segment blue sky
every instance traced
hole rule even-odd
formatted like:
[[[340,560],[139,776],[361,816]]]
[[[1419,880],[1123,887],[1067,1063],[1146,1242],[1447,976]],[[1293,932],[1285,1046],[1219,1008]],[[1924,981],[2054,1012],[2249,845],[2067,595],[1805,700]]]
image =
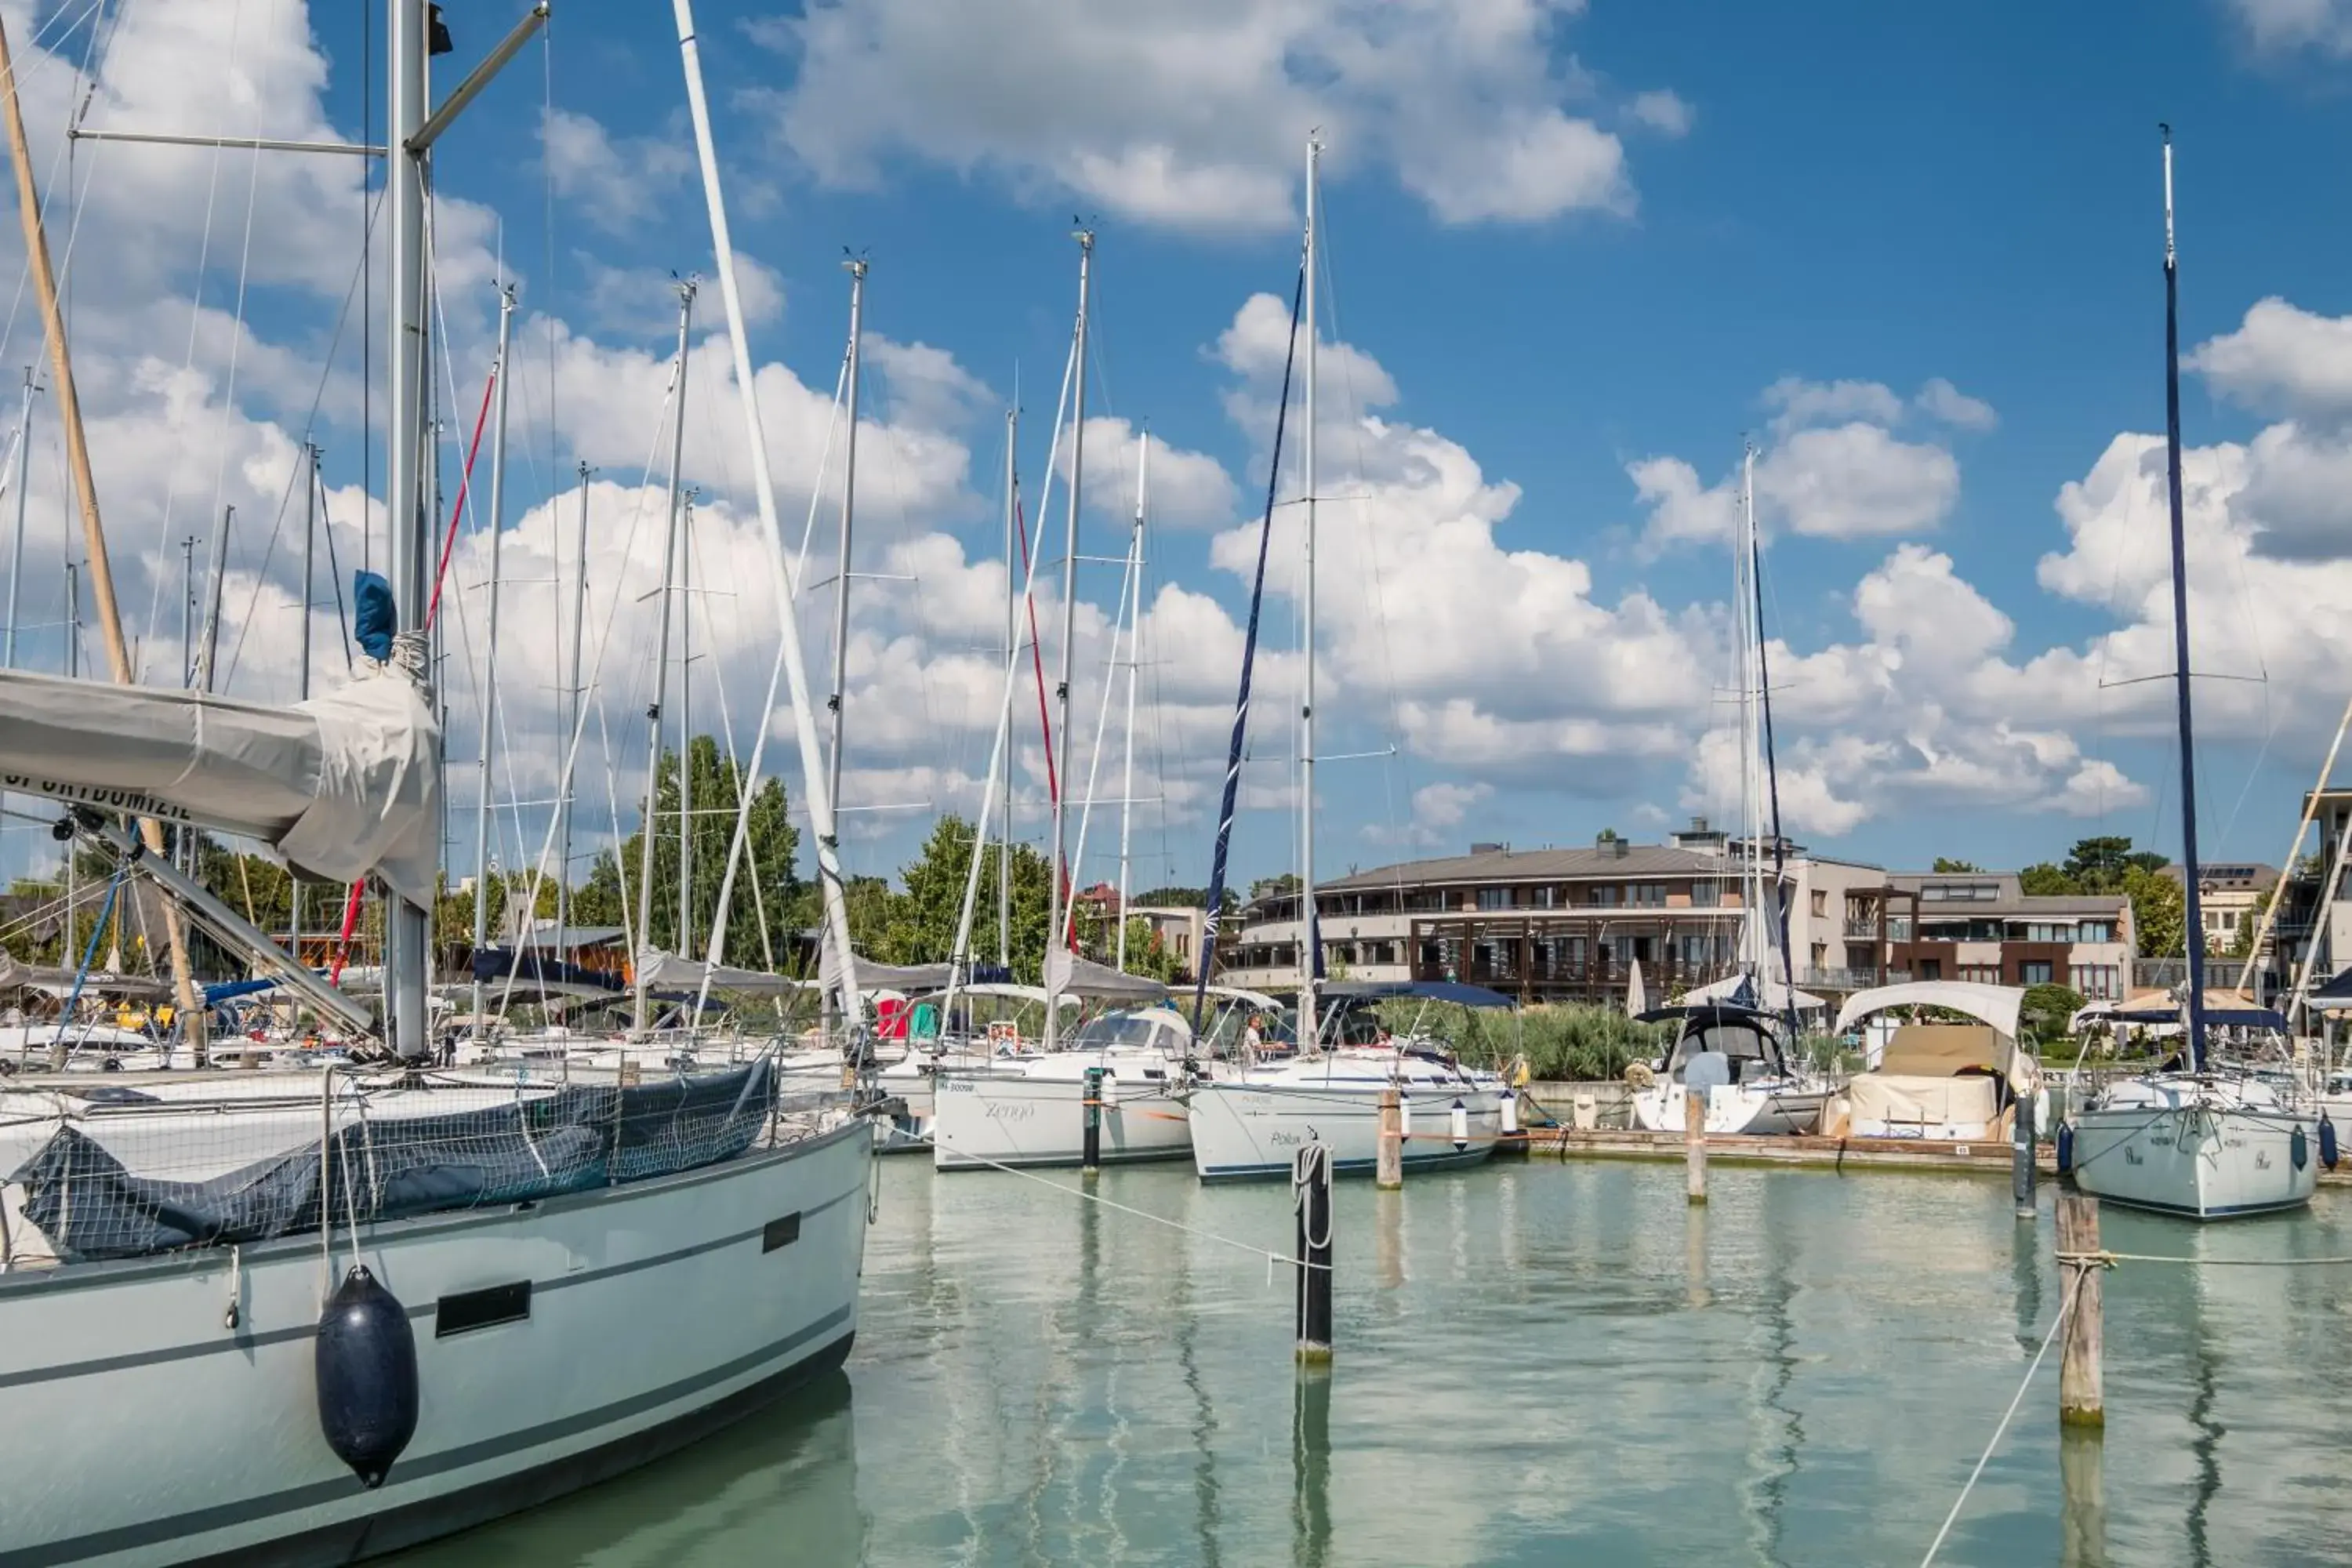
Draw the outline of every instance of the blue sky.
[[[1167,805],[1140,808],[1148,881],[1202,879],[1231,626],[1244,595],[1232,554],[1265,482],[1260,363],[1226,335],[1252,294],[1288,295],[1299,141],[1318,118],[1330,125],[1324,201],[1338,337],[1393,381],[1394,401],[1327,416],[1323,483],[1327,527],[1366,535],[1330,552],[1322,584],[1333,626],[1324,750],[1401,752],[1325,769],[1318,860],[1340,868],[1488,839],[1572,843],[1611,825],[1642,837],[1724,801],[1720,644],[1731,570],[1717,525],[1744,433],[1764,446],[1769,591],[1796,833],[1819,847],[1905,868],[1945,853],[2005,865],[2053,857],[2086,832],[2176,841],[2160,689],[2100,686],[2166,669],[2171,627],[2147,612],[2163,561],[2143,445],[2163,417],[2157,121],[2179,142],[2184,348],[2221,342],[2184,384],[2186,437],[2215,478],[2200,511],[2200,668],[2270,679],[2211,683],[2202,768],[2210,854],[2275,858],[2352,674],[2334,605],[2352,586],[2306,482],[2345,457],[2343,214],[2312,171],[2347,132],[2352,10],[2327,0],[1901,7],[1226,5],[1184,14],[993,0],[934,28],[909,0],[861,0],[805,15],[760,5],[698,7],[740,244],[782,285],[753,345],[823,401],[841,347],[845,246],[871,254],[870,329],[952,357],[877,364],[867,412],[908,444],[876,443],[877,496],[861,527],[877,552],[961,540],[954,581],[877,584],[870,701],[925,721],[875,725],[849,800],[962,808],[988,742],[956,632],[996,542],[997,410],[1020,374],[1033,496],[1074,297],[1073,214],[1098,228],[1098,413],[1145,422],[1197,481],[1222,468],[1231,493],[1157,531],[1152,574],[1207,598],[1152,623],[1146,652],[1184,689],[1138,728]],[[487,290],[457,252],[502,244],[532,317],[643,371],[667,359],[663,274],[709,267],[667,9],[579,0],[444,144],[445,273],[462,406],[478,397]],[[351,258],[257,294],[250,326],[295,357],[320,355]],[[312,20],[331,68],[319,112],[347,135],[360,120],[355,18],[342,6]],[[1248,873],[1281,868],[1294,853],[1272,761],[1241,839]],[[1436,452],[1517,498],[1382,488]],[[902,858],[922,813],[867,817],[851,859],[877,871]],[[461,62],[489,47],[506,14],[452,6]],[[215,366],[211,396],[283,432],[302,412],[227,390]],[[355,487],[354,429],[330,406],[330,480]],[[1124,537],[1109,511],[1089,516],[1083,552],[1114,554]],[[1261,705],[1260,756],[1289,747],[1279,700]],[[662,410],[608,411],[649,449]],[[566,369],[562,405],[588,407],[605,388]],[[1108,606],[1116,574],[1093,567],[1081,596]],[[740,506],[740,472],[689,475]],[[1448,675],[1393,679],[1442,647]],[[541,138],[544,69],[564,139]],[[1269,641],[1294,637],[1285,598],[1268,608]],[[740,697],[766,669],[746,633]],[[1689,466],[1679,510],[1661,460]],[[2072,533],[2057,502],[2084,485]],[[1076,692],[1088,731],[1099,678]]]

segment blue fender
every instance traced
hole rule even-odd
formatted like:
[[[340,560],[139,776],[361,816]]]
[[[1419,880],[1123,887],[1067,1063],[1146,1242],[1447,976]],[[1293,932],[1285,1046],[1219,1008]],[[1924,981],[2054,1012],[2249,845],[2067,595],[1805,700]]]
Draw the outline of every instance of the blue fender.
[[[321,1431],[329,1446],[371,1491],[380,1486],[415,1433],[419,1416],[419,1375],[415,1337],[404,1308],[364,1267],[354,1266],[326,1306],[318,1326],[315,1345],[316,1390]]]

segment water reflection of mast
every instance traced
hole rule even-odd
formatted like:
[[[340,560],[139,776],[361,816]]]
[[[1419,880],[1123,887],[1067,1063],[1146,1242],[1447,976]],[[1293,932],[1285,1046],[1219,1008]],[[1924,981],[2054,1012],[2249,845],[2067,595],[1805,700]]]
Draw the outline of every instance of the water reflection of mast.
[[[2209,1540],[2209,1516],[2211,1504],[2220,1489],[2219,1446],[2226,1429],[2215,1417],[2217,1385],[2215,1352],[2209,1337],[2205,1299],[2208,1270],[2192,1268],[2192,1296],[2190,1365],[2195,1393],[2187,1415],[2194,1434],[2189,1447],[2196,1464],[2196,1478],[2187,1520],[2190,1560],[2196,1568],[2210,1568],[2213,1561]],[[2198,1250],[2202,1253],[2205,1230],[2199,1231]]]
[[[1768,1263],[1760,1302],[1765,1342],[1759,1358],[1757,1415],[1779,1417],[1761,1426],[1777,1428],[1779,1441],[1753,1458],[1759,1475],[1746,1490],[1754,1534],[1751,1539],[1759,1559],[1781,1563],[1782,1517],[1788,1480],[1796,1473],[1804,1436],[1801,1415],[1784,1402],[1796,1371],[1795,1338],[1790,1307],[1794,1292],[1784,1246],[1767,1246]],[[1761,1233],[1769,1237],[1792,1237],[1801,1233],[1794,1215],[1768,1215]],[[1780,1193],[1796,1191],[1794,1183],[1767,1180],[1762,1186],[1762,1203],[1769,1212]]]

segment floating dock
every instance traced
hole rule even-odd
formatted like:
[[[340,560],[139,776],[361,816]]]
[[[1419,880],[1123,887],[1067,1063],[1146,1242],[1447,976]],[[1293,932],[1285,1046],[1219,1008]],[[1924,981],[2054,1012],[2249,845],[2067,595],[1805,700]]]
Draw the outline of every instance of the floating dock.
[[[2012,1171],[2012,1150],[2007,1142],[1966,1142],[1884,1138],[1727,1134],[1706,1136],[1705,1145],[1708,1163],[1843,1170],[1865,1167],[1945,1171],[2005,1177]],[[1527,1130],[1521,1146],[1531,1158],[1643,1160],[1680,1163],[1685,1158],[1685,1133],[1622,1129],[1580,1129],[1540,1126]],[[2037,1148],[2038,1167],[2044,1175],[2055,1175],[2055,1147],[2045,1142]],[[2352,1185],[2352,1163],[2334,1172],[2321,1171],[2322,1186]],[[1512,1145],[1507,1141],[1496,1152],[1510,1152]]]

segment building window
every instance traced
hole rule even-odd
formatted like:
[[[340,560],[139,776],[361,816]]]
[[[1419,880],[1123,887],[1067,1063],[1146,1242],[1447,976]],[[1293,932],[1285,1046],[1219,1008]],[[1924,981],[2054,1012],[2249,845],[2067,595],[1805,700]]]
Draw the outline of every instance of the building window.
[[[1917,965],[1918,978],[1924,981],[1934,981],[1942,979],[1941,960],[1930,958],[1919,960]]]
[[[1487,887],[1477,889],[1476,906],[1481,911],[1506,910],[1511,906],[1510,889],[1498,887]]]
[[[1812,890],[1810,895],[1810,910],[1812,917],[1819,918],[1827,918],[1827,890]]]
[[[2000,984],[2000,979],[1999,965],[1962,964],[1958,970],[1958,979],[1963,982],[1993,984]]]
[[[1628,903],[1635,907],[1664,908],[1666,902],[1666,890],[1664,884],[1633,884],[1627,888]]]
[[[1551,886],[1544,886],[1534,889],[1534,907],[1547,909],[1559,907],[1560,889]]]
[[[2114,922],[2109,921],[2085,921],[2080,923],[2078,940],[2084,942],[2110,943],[2116,940]]]
[[[2053,964],[2046,961],[2024,961],[2020,965],[2021,984],[2027,986],[2053,984]]]
[[[1612,908],[1621,902],[1622,890],[1618,885],[1597,885],[1591,889],[1591,902],[1596,905]]]
[[[2116,965],[2078,965],[2070,968],[2070,987],[2088,1000],[2113,1000],[2121,999],[2120,967]]]

